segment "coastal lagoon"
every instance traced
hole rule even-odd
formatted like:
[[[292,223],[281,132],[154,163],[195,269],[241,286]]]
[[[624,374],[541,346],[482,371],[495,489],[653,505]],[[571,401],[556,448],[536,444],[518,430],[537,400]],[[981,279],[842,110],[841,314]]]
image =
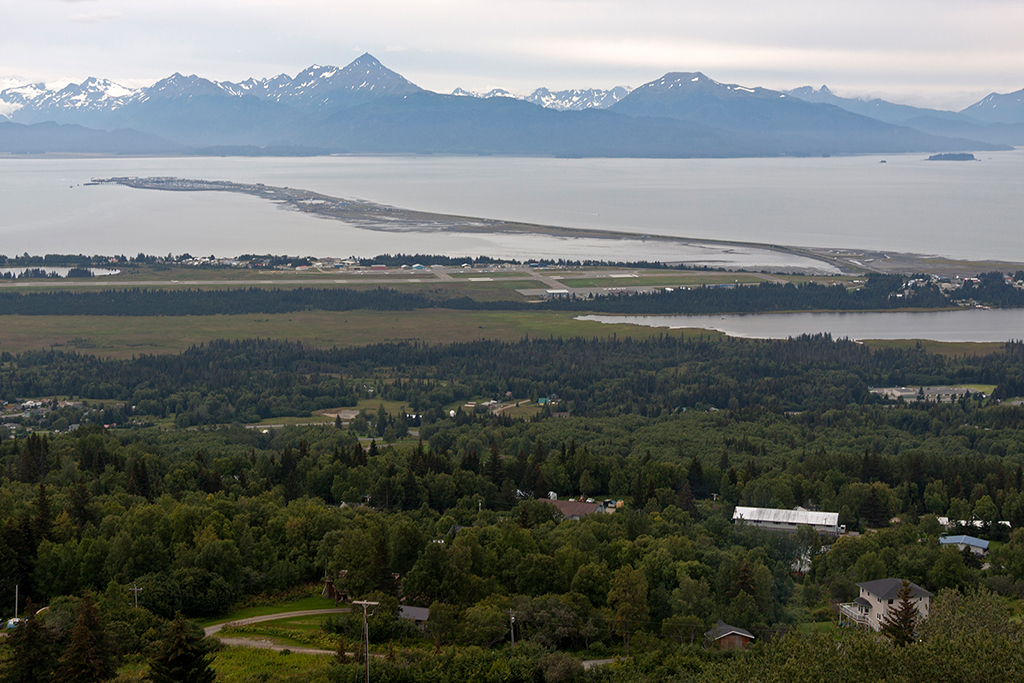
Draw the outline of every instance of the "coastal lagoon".
[[[887,250],[968,259],[1024,260],[1024,243],[1019,234],[1019,219],[1024,213],[1024,151],[982,154],[978,162],[927,162],[924,155],[749,159],[580,159],[426,156],[274,158],[64,158],[0,157],[0,253],[179,254],[230,256],[246,253],[340,256],[412,252],[494,257],[685,261],[698,265],[776,269],[799,268],[819,263],[799,256],[741,246],[720,249],[647,239],[649,235],[800,246]],[[84,186],[91,178],[113,176],[172,176],[285,186],[423,211],[636,234],[636,239],[564,238],[549,235],[370,231],[280,208],[257,198],[223,193],[171,193],[112,186]]]
[[[621,316],[595,315],[581,316],[577,319],[613,324],[629,324],[676,329],[685,328],[716,330],[734,337],[781,339],[807,334],[829,333],[833,338],[861,340],[923,339],[948,342],[1004,342],[1010,340],[1024,340],[1024,309],[967,309],[953,311],[913,312],[774,313],[689,316]]]

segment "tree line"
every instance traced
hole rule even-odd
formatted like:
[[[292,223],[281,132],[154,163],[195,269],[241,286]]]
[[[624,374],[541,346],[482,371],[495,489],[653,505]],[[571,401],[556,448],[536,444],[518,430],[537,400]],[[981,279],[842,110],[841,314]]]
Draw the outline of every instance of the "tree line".
[[[603,296],[566,297],[535,304],[511,300],[478,301],[466,296],[398,291],[382,287],[369,290],[300,287],[292,289],[243,287],[228,289],[160,289],[132,288],[97,291],[0,292],[0,315],[69,315],[150,316],[219,315],[263,313],[274,314],[311,310],[340,311],[356,310],[399,311],[429,308],[466,310],[548,310],[624,314],[692,314],[747,313],[814,310],[854,311],[952,307],[955,299],[971,299],[989,306],[1018,307],[1024,305],[1024,291],[1006,283],[997,272],[957,294],[946,294],[932,284],[903,291],[903,276],[872,276],[863,288],[849,289],[842,285],[760,283],[756,286],[671,288],[648,293],[621,293]]]
[[[41,420],[51,426],[56,420],[122,422],[131,419],[174,418],[179,426],[254,421],[272,417],[309,416],[313,411],[353,405],[370,396],[402,403],[428,423],[440,418],[454,402],[511,396],[518,400],[554,397],[554,409],[580,416],[631,414],[653,416],[689,409],[764,407],[776,411],[840,408],[849,404],[872,404],[883,400],[869,390],[874,386],[994,384],[997,396],[1016,396],[1024,380],[1024,343],[1008,343],[1002,351],[983,356],[943,357],[916,348],[871,350],[860,344],[819,334],[786,340],[716,340],[665,335],[644,339],[523,339],[517,342],[479,341],[445,345],[409,342],[375,344],[362,347],[321,349],[278,340],[219,341],[198,345],[176,355],[142,355],[129,359],[111,359],[53,349],[0,355],[0,397],[9,402],[32,397],[72,397],[121,402],[118,416],[103,415],[88,406],[54,410]]]

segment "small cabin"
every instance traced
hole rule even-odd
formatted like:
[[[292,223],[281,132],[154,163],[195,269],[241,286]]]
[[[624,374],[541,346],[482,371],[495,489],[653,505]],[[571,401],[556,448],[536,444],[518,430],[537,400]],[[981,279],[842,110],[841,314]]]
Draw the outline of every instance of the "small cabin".
[[[723,620],[718,620],[714,627],[704,634],[715,647],[723,650],[740,649],[748,649],[755,636],[748,631],[744,629],[726,624]]]

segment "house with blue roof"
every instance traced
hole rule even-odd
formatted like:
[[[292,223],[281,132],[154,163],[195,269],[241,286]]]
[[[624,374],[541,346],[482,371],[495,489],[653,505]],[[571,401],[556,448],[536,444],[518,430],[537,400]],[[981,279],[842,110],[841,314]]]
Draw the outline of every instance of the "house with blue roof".
[[[939,543],[944,546],[954,546],[961,551],[968,549],[974,554],[980,557],[985,557],[989,549],[989,541],[966,535],[948,536],[944,535],[939,537]]]

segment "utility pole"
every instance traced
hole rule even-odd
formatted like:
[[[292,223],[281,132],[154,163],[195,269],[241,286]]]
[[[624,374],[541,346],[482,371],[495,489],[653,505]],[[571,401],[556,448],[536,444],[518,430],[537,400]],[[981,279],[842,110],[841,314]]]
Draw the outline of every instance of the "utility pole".
[[[368,607],[374,606],[378,606],[379,602],[361,600],[359,601],[353,601],[353,605],[359,605],[363,607],[364,615],[364,634],[365,656],[365,679],[366,683],[370,682],[369,667],[369,659],[370,655],[369,650],[368,612]]]
[[[510,618],[510,626],[511,642],[511,646],[514,647],[515,643],[514,625],[515,621],[515,617],[514,613],[511,609],[508,610]]]
[[[138,593],[144,589],[138,587],[137,584],[133,584],[133,587],[129,589],[134,593],[134,604],[135,608],[138,608]]]

